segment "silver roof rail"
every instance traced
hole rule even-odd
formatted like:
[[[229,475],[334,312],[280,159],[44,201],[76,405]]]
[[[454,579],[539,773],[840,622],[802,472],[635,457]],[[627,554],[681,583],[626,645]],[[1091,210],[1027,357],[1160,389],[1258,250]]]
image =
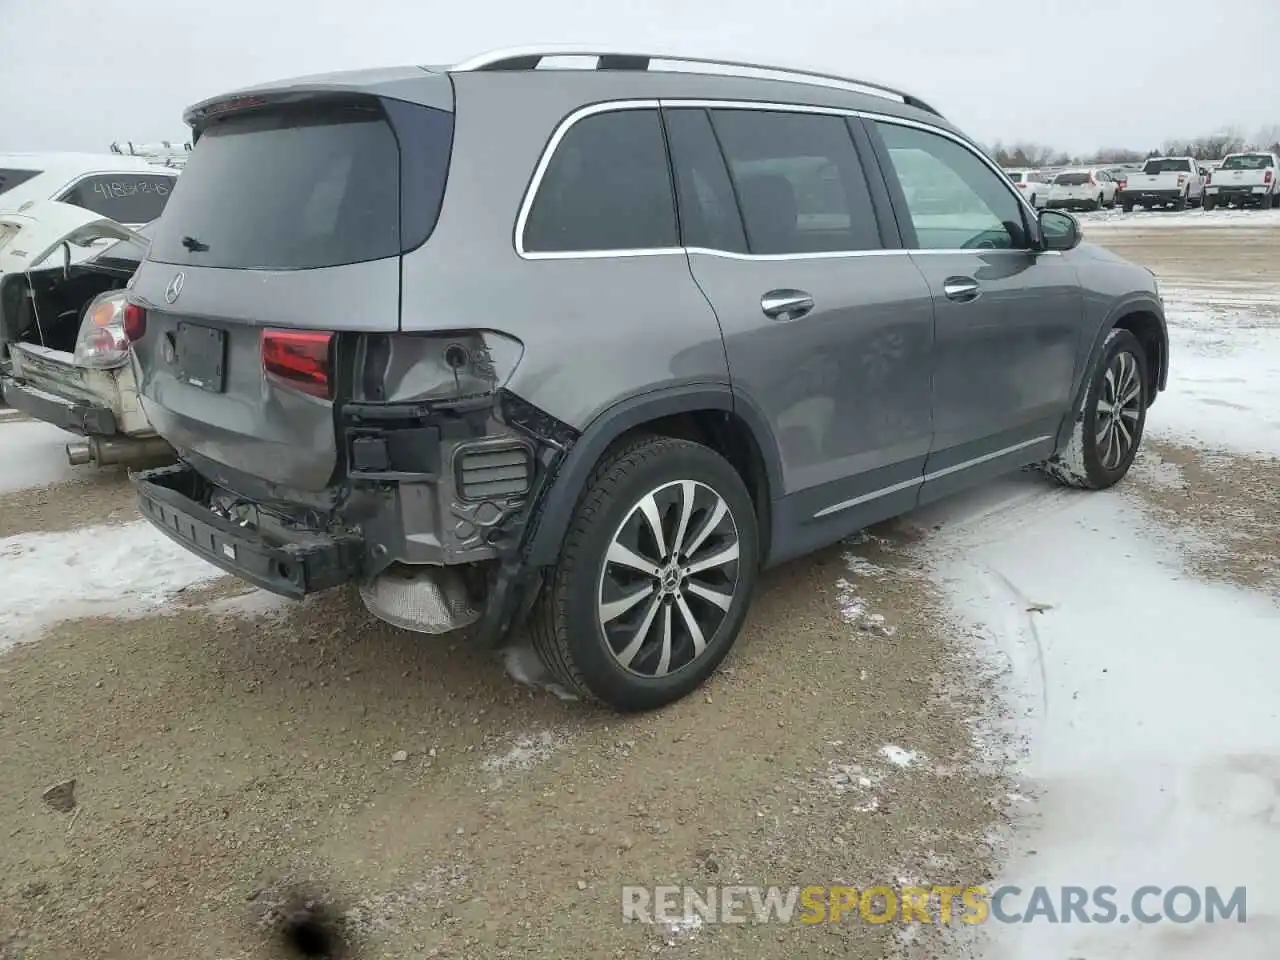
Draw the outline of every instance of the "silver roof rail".
[[[656,53],[637,53],[587,47],[547,46],[510,48],[481,54],[454,65],[448,69],[459,72],[535,70],[546,59],[556,57],[596,58],[597,70],[650,70],[655,61],[679,65],[693,65],[717,68],[721,70],[752,71],[775,74],[772,78],[795,82],[820,81],[822,85],[845,87],[878,96],[888,96],[912,107],[942,117],[940,112],[922,100],[910,94],[878,83],[812,70],[742,61]]]

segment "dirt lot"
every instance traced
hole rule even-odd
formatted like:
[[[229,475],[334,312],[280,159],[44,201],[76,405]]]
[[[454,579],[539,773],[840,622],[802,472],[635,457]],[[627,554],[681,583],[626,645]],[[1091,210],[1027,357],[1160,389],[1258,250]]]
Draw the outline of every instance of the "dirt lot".
[[[739,646],[706,690],[659,714],[623,719],[512,681],[499,654],[434,642],[378,624],[345,592],[281,610],[232,600],[240,588],[224,580],[186,591],[159,616],[65,620],[0,658],[0,958],[281,957],[279,916],[295,890],[331,904],[361,957],[632,957],[664,952],[687,957],[938,956],[928,938],[913,945],[888,925],[656,927],[621,922],[622,885],[745,883],[983,882],[997,865],[1010,784],[991,761],[1001,752],[974,735],[973,719],[991,717],[964,638],[951,629],[913,543],[927,532],[903,522],[768,574]],[[1153,442],[1127,486],[1149,506],[1151,522],[1203,528],[1216,547],[1199,558],[1204,573],[1253,585],[1277,581],[1280,469],[1274,461],[1219,457],[1166,442]],[[1169,277],[1255,281],[1264,265],[1280,262],[1280,230],[1098,230],[1095,238]],[[126,479],[102,476],[0,496],[0,538],[131,520]],[[57,813],[40,799],[47,785],[75,777],[75,810]],[[1223,506],[1250,502],[1248,514]]]

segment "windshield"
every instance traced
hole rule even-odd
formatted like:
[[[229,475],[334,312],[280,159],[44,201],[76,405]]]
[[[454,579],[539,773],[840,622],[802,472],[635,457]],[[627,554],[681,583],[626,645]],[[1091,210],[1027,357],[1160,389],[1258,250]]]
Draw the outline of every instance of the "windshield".
[[[1250,155],[1237,155],[1226,158],[1220,167],[1224,170],[1260,170],[1272,166],[1272,157],[1267,154],[1252,154]]]
[[[386,113],[378,101],[363,97],[358,100],[318,100],[276,109],[235,115],[214,123],[198,140],[156,232],[149,258],[160,262],[235,269],[308,269],[335,266],[398,256],[402,250],[402,232],[408,249],[420,244],[433,225],[443,191],[452,134],[452,114],[389,101]],[[415,202],[402,224],[401,149],[422,153],[411,158],[412,179],[405,181],[404,197]],[[405,143],[398,144],[392,125],[400,108],[415,113]]]
[[[1147,161],[1143,168],[1143,174],[1153,175],[1170,172],[1189,173],[1191,168],[1191,163],[1187,159],[1171,158],[1160,158]]]
[[[1059,174],[1054,181],[1054,185],[1073,186],[1083,185],[1090,182],[1090,174],[1083,172],[1071,172]]]
[[[41,171],[26,169],[0,169],[0,194],[21,184],[38,175]]]

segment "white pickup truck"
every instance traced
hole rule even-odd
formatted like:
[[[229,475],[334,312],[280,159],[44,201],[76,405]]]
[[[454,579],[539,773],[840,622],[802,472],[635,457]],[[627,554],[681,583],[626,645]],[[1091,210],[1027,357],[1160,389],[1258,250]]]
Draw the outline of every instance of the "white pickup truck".
[[[1219,168],[1211,173],[1206,189],[1205,208],[1210,209],[1219,204],[1226,206],[1235,203],[1242,207],[1249,205],[1258,205],[1262,207],[1280,207],[1280,159],[1275,154],[1260,152],[1231,153],[1224,158]]]
[[[1204,196],[1204,181],[1197,161],[1191,157],[1161,157],[1148,159],[1140,171],[1129,175],[1123,189],[1119,192],[1118,201],[1124,211],[1131,212],[1136,204],[1149,209],[1171,206],[1178,210],[1200,204]]]

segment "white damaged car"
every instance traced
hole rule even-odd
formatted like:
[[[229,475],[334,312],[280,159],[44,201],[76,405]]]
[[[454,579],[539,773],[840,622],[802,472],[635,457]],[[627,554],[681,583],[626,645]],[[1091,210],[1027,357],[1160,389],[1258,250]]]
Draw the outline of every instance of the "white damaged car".
[[[66,446],[71,463],[153,465],[173,459],[171,447],[155,434],[140,407],[127,336],[130,310],[125,298],[126,288],[149,244],[149,226],[137,231],[81,207],[55,201],[32,201],[11,213],[0,213],[0,389],[6,404],[80,436]]]

